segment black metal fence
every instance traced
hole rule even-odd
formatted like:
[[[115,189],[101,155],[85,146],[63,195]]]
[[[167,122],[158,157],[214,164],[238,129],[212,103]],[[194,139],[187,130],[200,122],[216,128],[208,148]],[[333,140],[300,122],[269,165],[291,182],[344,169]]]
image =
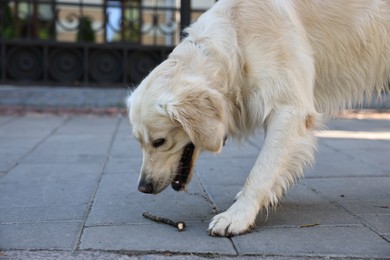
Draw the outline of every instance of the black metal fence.
[[[191,0],[181,0],[181,6],[175,6],[176,0],[157,0],[153,1],[131,0],[68,0],[57,1],[53,0],[0,0],[0,84],[58,85],[77,86],[81,85],[118,86],[137,84],[148,72],[166,58],[173,48],[180,40],[181,29],[197,18],[205,9],[191,9]]]

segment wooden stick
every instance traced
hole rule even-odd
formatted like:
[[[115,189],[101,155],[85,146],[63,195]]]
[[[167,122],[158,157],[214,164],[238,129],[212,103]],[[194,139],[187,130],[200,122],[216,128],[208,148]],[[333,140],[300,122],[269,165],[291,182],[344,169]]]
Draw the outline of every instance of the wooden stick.
[[[299,228],[300,228],[312,227],[317,226],[321,224],[318,222],[316,223],[310,224],[300,225]]]
[[[184,230],[186,226],[185,222],[181,221],[176,222],[166,218],[160,217],[153,215],[148,212],[144,212],[143,215],[144,218],[154,221],[154,222],[166,224],[177,228],[179,232],[183,231]]]

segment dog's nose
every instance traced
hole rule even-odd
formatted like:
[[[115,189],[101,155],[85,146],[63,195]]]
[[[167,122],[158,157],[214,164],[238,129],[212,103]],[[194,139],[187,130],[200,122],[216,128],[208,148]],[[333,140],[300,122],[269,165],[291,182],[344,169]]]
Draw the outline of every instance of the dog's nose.
[[[153,188],[152,184],[143,180],[142,179],[139,183],[138,188],[139,191],[145,193],[153,193]]]

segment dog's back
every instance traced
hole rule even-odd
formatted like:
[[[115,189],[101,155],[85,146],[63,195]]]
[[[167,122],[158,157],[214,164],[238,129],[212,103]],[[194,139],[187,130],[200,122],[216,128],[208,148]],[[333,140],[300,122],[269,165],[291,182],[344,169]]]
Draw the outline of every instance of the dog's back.
[[[357,102],[361,102],[366,94],[369,99],[374,91],[379,93],[388,86],[390,79],[390,1],[386,0],[336,0],[316,1],[310,0],[288,1],[245,1],[223,0],[218,2],[212,17],[224,17],[231,21],[235,30],[247,67],[255,68],[252,77],[263,77],[272,74],[271,68],[289,67],[301,75],[301,79],[306,78],[305,82],[314,81],[314,96],[316,108],[320,112],[333,112]],[[314,73],[314,79],[309,76]]]
[[[380,93],[387,85],[390,79],[390,1],[362,1],[348,0],[342,1],[334,0],[320,1],[302,0],[296,2],[296,6],[312,47],[315,60],[316,75],[315,80],[315,94],[316,104],[320,111],[330,111],[350,105],[355,102],[361,102],[364,94],[370,98],[373,91]]]

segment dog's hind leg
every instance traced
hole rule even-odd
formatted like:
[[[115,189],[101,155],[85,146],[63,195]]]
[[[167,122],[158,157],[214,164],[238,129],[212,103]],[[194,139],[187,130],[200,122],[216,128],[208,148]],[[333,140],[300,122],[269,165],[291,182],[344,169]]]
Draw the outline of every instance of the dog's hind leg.
[[[313,131],[313,126],[317,118],[316,112],[296,108],[292,106],[285,106],[271,112],[266,123],[266,132],[264,145],[256,162],[244,186],[242,191],[235,202],[227,211],[215,216],[209,226],[209,234],[213,236],[229,236],[236,235],[247,232],[254,224],[257,214],[261,208],[272,206],[276,206],[279,200],[283,195],[287,188],[293,184],[296,179],[302,176],[304,165],[311,164],[314,160],[314,152],[316,145],[316,141]]]

